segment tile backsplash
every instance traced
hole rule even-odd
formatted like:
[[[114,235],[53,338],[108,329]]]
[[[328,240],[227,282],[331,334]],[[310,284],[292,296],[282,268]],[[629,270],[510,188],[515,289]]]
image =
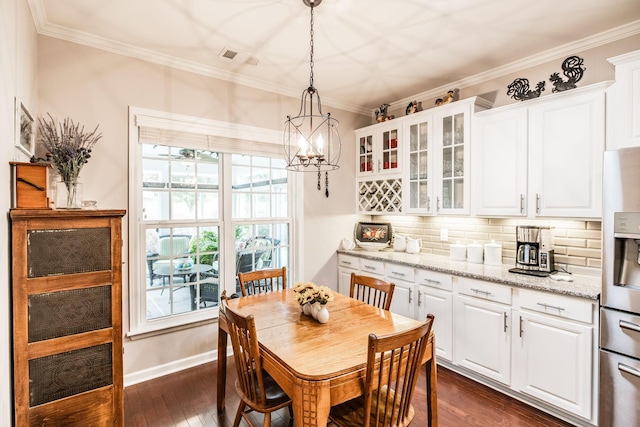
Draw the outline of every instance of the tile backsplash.
[[[551,231],[556,267],[562,267],[575,274],[601,275],[601,221],[567,220],[536,220],[496,218],[388,216],[376,216],[371,220],[389,222],[393,225],[393,233],[399,233],[422,239],[423,243],[422,252],[436,254],[449,257],[449,244],[456,243],[466,244],[473,243],[483,244],[493,241],[502,244],[502,264],[515,266],[516,235],[516,225],[552,226]],[[441,241],[441,235],[444,228],[448,237],[448,241]]]

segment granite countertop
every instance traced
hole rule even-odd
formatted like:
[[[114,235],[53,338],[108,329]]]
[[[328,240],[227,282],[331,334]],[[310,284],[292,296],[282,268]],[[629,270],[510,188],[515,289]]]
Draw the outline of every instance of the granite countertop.
[[[601,278],[597,276],[577,275],[572,273],[573,282],[558,281],[545,277],[539,277],[508,272],[512,265],[506,265],[494,266],[457,261],[453,261],[444,256],[429,254],[411,254],[403,252],[395,252],[391,250],[369,251],[360,249],[348,250],[339,249],[338,253],[374,260],[387,261],[416,268],[421,268],[458,276],[466,277],[498,283],[516,287],[546,291],[589,299],[598,300],[601,292]]]

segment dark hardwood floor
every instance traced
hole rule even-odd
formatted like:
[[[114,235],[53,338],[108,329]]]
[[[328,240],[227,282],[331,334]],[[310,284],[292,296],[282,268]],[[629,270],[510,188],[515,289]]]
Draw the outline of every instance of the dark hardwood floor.
[[[232,357],[228,364],[227,396],[225,414],[218,414],[216,407],[216,363],[210,363],[146,382],[127,387],[124,394],[125,402],[125,427],[156,427],[231,426],[238,403],[234,387],[235,369]],[[570,425],[529,406],[444,368],[438,366],[438,405],[439,427],[507,426],[512,427],[566,427]],[[414,396],[415,417],[412,425],[417,427],[426,426],[426,407],[416,402],[426,402],[425,389],[425,375],[424,368]],[[274,427],[290,427],[296,425],[290,418],[286,408],[274,414],[271,422]],[[261,425],[263,417],[259,414],[251,414],[256,425]]]

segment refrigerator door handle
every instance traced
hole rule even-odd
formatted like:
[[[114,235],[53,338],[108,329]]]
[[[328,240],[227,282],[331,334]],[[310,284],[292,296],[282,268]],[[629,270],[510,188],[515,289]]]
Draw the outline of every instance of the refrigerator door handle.
[[[632,367],[622,363],[618,363],[618,370],[622,371],[640,378],[640,370],[636,369]]]
[[[640,325],[628,321],[622,320],[619,321],[619,326],[620,328],[632,330],[636,332],[640,332]]]

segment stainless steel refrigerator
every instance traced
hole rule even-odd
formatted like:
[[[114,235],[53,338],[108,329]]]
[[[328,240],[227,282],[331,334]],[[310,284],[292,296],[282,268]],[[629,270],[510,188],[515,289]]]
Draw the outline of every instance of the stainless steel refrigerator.
[[[604,157],[602,244],[602,294],[600,316],[601,323],[599,379],[600,383],[599,400],[599,427],[640,426],[640,148],[628,148],[612,151],[606,151]]]

